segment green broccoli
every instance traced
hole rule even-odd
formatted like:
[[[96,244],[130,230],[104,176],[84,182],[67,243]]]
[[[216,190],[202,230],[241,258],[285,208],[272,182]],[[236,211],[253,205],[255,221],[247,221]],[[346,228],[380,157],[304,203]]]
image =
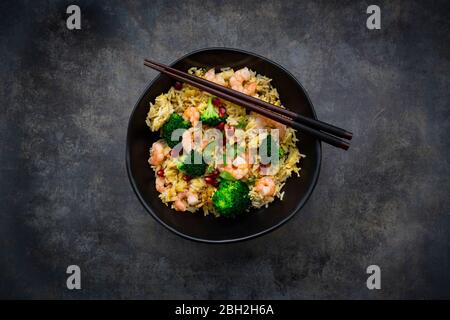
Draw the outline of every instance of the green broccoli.
[[[162,138],[166,140],[167,144],[172,148],[176,146],[181,140],[181,135],[178,140],[172,140],[172,133],[177,129],[187,129],[190,127],[190,123],[187,121],[183,119],[183,117],[176,113],[172,113],[167,122],[163,125],[162,130]]]
[[[181,171],[190,177],[195,177],[204,175],[205,172],[208,166],[204,161],[202,156],[198,151],[192,150],[188,155],[184,155],[180,157],[180,161],[177,167]]]
[[[232,181],[228,180],[221,180],[219,187],[212,197],[214,207],[219,214],[224,217],[233,217],[245,211],[250,205],[249,188],[246,183],[239,180]]]
[[[283,148],[279,147],[278,152],[279,157],[280,159],[285,156],[286,153]]]
[[[210,126],[216,126],[220,123],[225,121],[226,120],[226,116],[221,117],[217,111],[215,107],[212,102],[212,97],[209,97],[208,102],[207,108],[202,112],[200,116],[200,121],[201,119],[202,123]]]

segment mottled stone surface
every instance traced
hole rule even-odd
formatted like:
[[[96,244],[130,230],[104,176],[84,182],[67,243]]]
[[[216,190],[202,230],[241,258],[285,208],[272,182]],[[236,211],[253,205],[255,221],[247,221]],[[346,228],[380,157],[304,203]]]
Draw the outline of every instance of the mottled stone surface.
[[[450,11],[447,1],[376,1],[382,7],[382,30],[370,31],[365,27],[367,2],[343,1],[204,1],[104,1],[41,1],[37,2],[1,1],[0,8],[1,105],[0,110],[0,298],[231,298],[450,298],[449,171],[449,57]],[[243,243],[215,246],[190,242],[167,231],[146,213],[130,187],[125,168],[125,140],[128,118],[134,104],[143,90],[156,73],[143,67],[142,59],[148,57],[167,63],[193,50],[210,46],[227,46],[249,50],[275,60],[291,71],[305,86],[321,119],[352,130],[355,136],[349,153],[324,145],[322,171],[315,191],[304,209],[288,224],[266,236]],[[70,31],[65,28],[66,6],[72,3],[80,4],[82,12],[82,31]],[[75,263],[82,268],[82,291],[70,291],[65,288],[65,268]],[[380,265],[382,272],[382,291],[367,291],[365,268],[371,264]]]

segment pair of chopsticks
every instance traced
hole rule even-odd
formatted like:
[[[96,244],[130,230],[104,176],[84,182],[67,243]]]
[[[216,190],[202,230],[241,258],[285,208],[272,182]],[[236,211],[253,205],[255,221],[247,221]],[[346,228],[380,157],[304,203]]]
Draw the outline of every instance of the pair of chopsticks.
[[[207,80],[153,61],[145,58],[144,65],[165,74],[178,81],[189,84],[213,95],[263,115],[273,120],[306,133],[313,137],[336,147],[346,150],[351,146],[345,139],[352,139],[352,133],[327,123],[321,121],[306,117],[286,109],[281,108],[261,100],[234,90],[230,89]]]

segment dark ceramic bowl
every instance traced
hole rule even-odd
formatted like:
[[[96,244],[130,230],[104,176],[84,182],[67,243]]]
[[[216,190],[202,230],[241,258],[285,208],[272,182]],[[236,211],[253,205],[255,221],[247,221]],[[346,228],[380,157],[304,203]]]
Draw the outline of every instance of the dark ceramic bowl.
[[[149,213],[159,222],[167,228],[180,236],[193,240],[210,243],[222,243],[233,242],[250,239],[267,233],[282,225],[294,216],[303,206],[311,194],[316,184],[320,170],[321,158],[321,143],[306,135],[299,133],[299,149],[308,157],[301,159],[301,177],[294,176],[288,179],[284,188],[285,194],[283,201],[276,200],[267,207],[257,210],[253,209],[248,213],[243,214],[234,219],[216,218],[211,215],[205,217],[201,212],[195,213],[179,213],[171,209],[162,203],[155,188],[155,175],[148,163],[149,149],[153,142],[159,139],[159,133],[150,131],[145,122],[150,103],[160,94],[168,91],[173,82],[170,78],[164,75],[160,75],[151,82],[135,106],[129,121],[127,140],[126,160],[128,175],[133,188],[138,198]],[[316,118],[315,112],[311,102],[304,88],[289,72],[279,65],[263,57],[241,50],[222,48],[209,48],[196,51],[185,56],[170,65],[185,71],[193,66],[202,67],[232,67],[238,69],[246,66],[258,73],[272,78],[274,87],[278,89],[282,103],[294,111],[306,116]]]

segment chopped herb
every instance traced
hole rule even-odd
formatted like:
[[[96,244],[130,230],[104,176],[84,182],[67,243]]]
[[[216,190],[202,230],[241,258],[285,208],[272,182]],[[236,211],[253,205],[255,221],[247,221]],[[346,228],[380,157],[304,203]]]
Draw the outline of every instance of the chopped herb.
[[[236,180],[232,175],[232,174],[227,171],[222,171],[219,176],[219,177],[223,179],[223,180],[232,181]]]

